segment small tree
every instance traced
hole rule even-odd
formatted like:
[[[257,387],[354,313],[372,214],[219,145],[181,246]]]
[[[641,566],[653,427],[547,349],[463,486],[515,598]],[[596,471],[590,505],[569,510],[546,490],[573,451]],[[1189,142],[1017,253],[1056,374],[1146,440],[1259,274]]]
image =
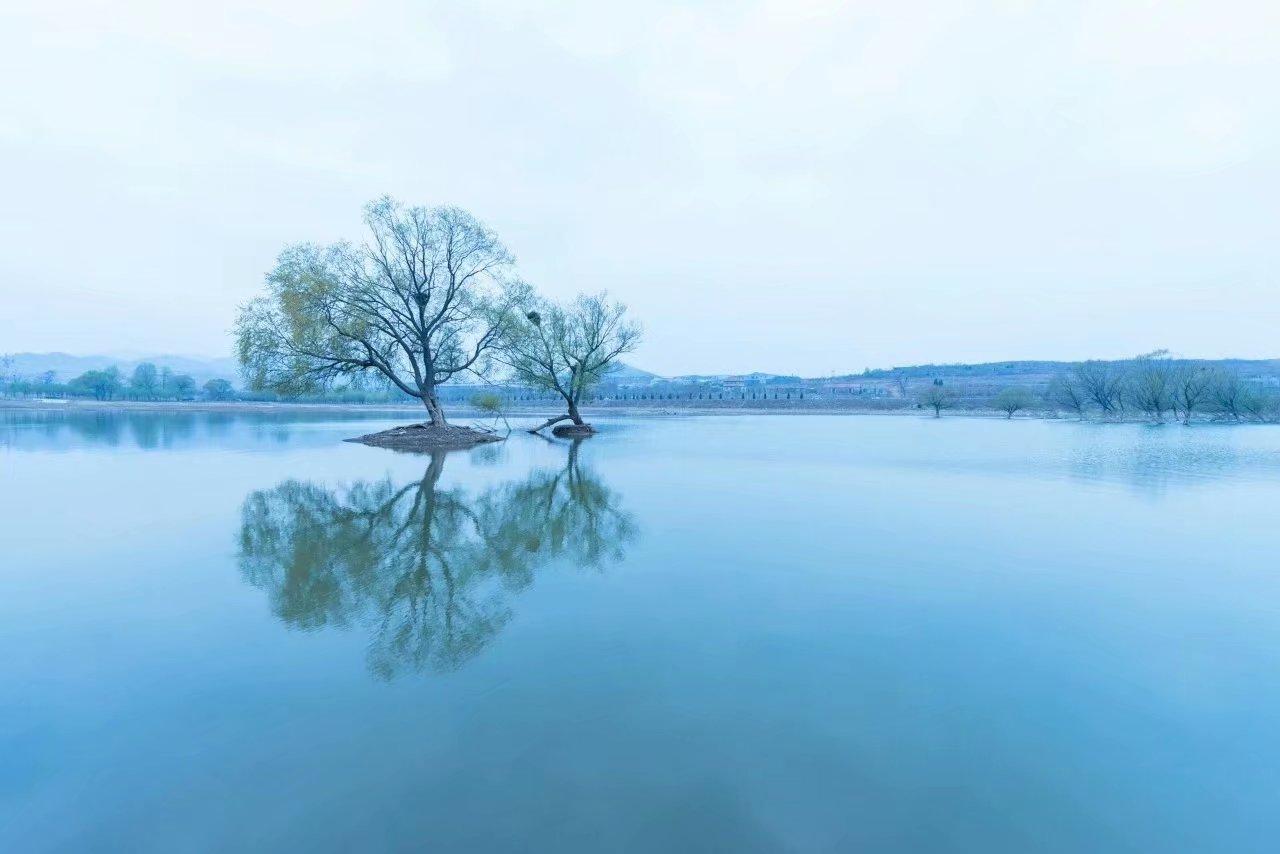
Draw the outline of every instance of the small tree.
[[[234,390],[231,384],[228,380],[220,378],[207,380],[203,387],[203,391],[206,398],[213,401],[224,401],[231,400],[234,396]]]
[[[942,410],[953,408],[957,401],[957,395],[949,388],[936,381],[920,391],[918,400],[922,405],[933,409],[936,418],[940,417]]]
[[[1006,413],[1006,417],[1010,419],[1019,411],[1034,405],[1035,399],[1029,390],[1021,386],[1012,386],[1004,389],[994,398],[993,403],[995,408]]]
[[[172,379],[172,389],[176,400],[186,400],[191,398],[195,395],[196,384],[194,379],[190,375],[182,374],[175,374]]]
[[[477,410],[489,416],[495,424],[500,419],[506,428],[507,434],[512,430],[505,414],[505,408],[502,396],[496,392],[487,391],[474,394],[470,399],[471,405]]]
[[[529,432],[536,432],[567,419],[579,426],[585,426],[578,407],[584,396],[599,383],[620,356],[634,349],[639,342],[641,331],[637,324],[627,319],[625,305],[609,301],[605,293],[581,297],[565,307],[542,299],[526,303],[524,322],[511,327],[498,352],[498,359],[507,365],[516,381],[557,394],[566,403],[567,413],[554,417]]]
[[[160,382],[158,370],[153,363],[144,362],[137,365],[132,374],[129,385],[130,392],[134,397],[142,399],[153,399],[160,392]]]

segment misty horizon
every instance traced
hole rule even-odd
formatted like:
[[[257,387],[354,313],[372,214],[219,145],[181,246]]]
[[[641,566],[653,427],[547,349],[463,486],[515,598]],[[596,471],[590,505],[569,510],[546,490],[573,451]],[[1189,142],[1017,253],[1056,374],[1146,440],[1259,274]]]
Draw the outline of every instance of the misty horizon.
[[[776,376],[791,375],[812,379],[835,376],[854,376],[867,372],[922,368],[931,366],[942,367],[970,366],[975,367],[1024,363],[1036,363],[1070,365],[1084,360],[1045,358],[1025,359],[996,359],[980,362],[966,362],[934,360],[910,364],[884,365],[871,365],[826,373],[790,374],[761,367],[717,372],[693,370],[684,370],[667,373],[656,372],[634,359],[623,360],[620,364],[635,370],[667,378],[681,377],[750,376],[756,374]],[[236,362],[233,355],[218,356],[194,353],[154,353],[142,351],[132,352],[69,353],[64,351],[49,350],[40,352],[0,353],[0,357],[52,358],[61,357],[78,360],[101,360],[132,365],[142,362],[151,362],[163,367],[166,360],[209,363]],[[1168,357],[1179,361],[1200,362],[1280,362],[1280,357],[1244,358],[1229,356],[1212,358],[1169,352]],[[1123,362],[1142,357],[1144,352],[1115,357],[1099,357],[1091,360],[1110,362]]]
[[[616,10],[498,1],[472,7],[324,4],[176,8],[139,2],[67,10],[23,1],[8,11],[0,45],[18,85],[0,94],[7,118],[0,145],[8,202],[0,267],[0,351],[106,352],[126,340],[138,352],[226,353],[236,316],[287,244],[361,239],[361,205],[388,192],[410,205],[459,204],[494,229],[516,257],[521,276],[553,299],[606,290],[646,326],[633,360],[662,375],[764,368],[803,376],[927,362],[1119,358],[1160,346],[1198,357],[1274,358],[1280,318],[1274,229],[1280,145],[1276,8],[1269,4],[932,4],[927,14],[891,3],[762,2],[740,7],[659,3]]]

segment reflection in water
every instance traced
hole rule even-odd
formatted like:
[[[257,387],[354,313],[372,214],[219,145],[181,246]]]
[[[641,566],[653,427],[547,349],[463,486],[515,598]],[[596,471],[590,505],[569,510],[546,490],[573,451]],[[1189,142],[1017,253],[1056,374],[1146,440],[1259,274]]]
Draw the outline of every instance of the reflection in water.
[[[538,568],[558,558],[598,569],[620,559],[635,532],[633,519],[618,507],[619,497],[579,463],[576,442],[561,469],[536,471],[523,481],[505,484],[475,495],[437,488],[446,456],[434,454],[421,480],[398,486],[390,479],[363,481],[338,489],[292,480],[248,496],[242,509],[240,568],[249,583],[266,591],[274,614],[288,625],[305,630],[358,624],[372,631],[368,663],[373,673],[388,680],[405,671],[455,670],[482,650],[512,618],[511,597],[531,585]]]
[[[230,411],[208,412],[174,405],[164,411],[113,409],[7,409],[0,405],[0,448],[20,450],[67,450],[75,448],[135,448],[146,451],[235,446],[298,444],[298,428],[312,424],[367,421],[371,415],[358,412]],[[333,442],[334,437],[317,431],[313,437],[316,442]]]

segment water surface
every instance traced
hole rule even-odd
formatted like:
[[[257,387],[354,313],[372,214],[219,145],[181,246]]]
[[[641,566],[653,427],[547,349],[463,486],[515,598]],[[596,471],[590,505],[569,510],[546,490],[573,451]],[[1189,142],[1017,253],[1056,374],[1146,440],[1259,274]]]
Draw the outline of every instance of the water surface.
[[[1154,427],[952,418],[765,416],[601,420],[602,434],[577,446],[516,434],[506,444],[430,458],[342,443],[340,439],[394,424],[395,418],[175,413],[0,412],[0,851],[436,850],[441,851],[1271,851],[1280,828],[1280,525],[1280,430],[1264,427]]]

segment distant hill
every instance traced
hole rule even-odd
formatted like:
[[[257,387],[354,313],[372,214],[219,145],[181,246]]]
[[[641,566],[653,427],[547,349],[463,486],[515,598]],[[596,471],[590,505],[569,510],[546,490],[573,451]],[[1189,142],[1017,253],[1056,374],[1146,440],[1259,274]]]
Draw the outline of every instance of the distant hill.
[[[59,381],[65,382],[87,371],[102,369],[115,364],[127,377],[139,363],[150,362],[161,368],[168,367],[175,373],[191,375],[198,385],[215,378],[227,379],[238,386],[240,382],[238,362],[231,358],[213,358],[166,354],[124,358],[107,355],[75,355],[63,353],[19,353],[9,355],[12,360],[11,371],[19,376],[33,378],[47,371],[54,370]]]
[[[634,367],[622,362],[618,362],[613,367],[608,374],[609,379],[616,381],[635,381],[651,379],[658,375]]]

